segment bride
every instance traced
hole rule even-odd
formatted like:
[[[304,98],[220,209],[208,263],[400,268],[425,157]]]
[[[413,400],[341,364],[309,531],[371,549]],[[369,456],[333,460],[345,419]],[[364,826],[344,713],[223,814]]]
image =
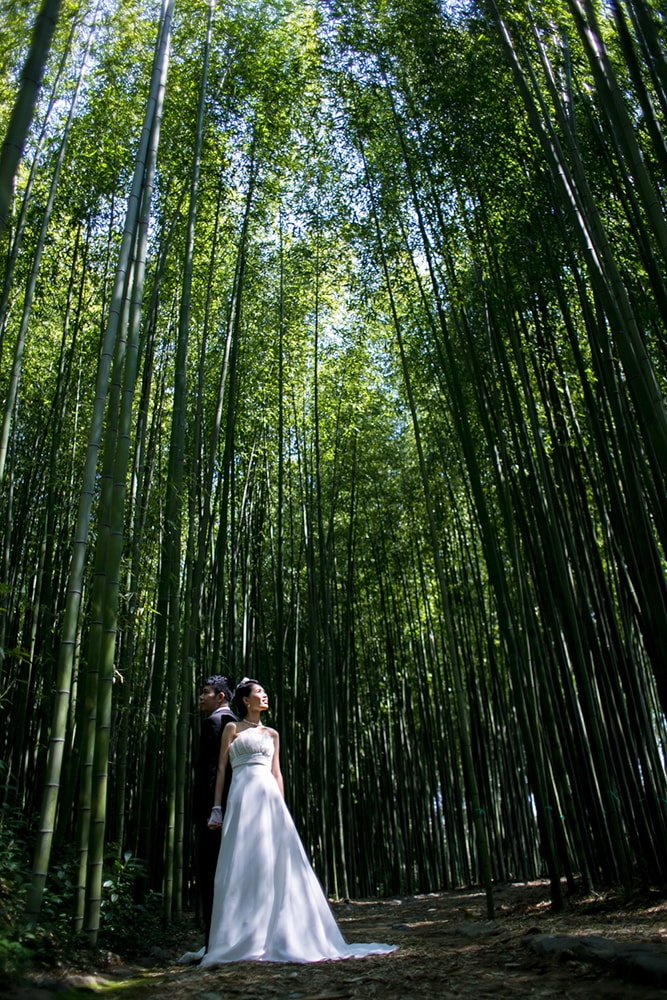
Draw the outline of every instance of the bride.
[[[268,695],[257,681],[246,678],[236,687],[235,700],[240,721],[225,727],[220,751],[214,805],[208,825],[213,829],[222,826],[220,802],[226,766],[229,759],[233,774],[226,811],[215,880],[213,911],[208,949],[201,963],[202,967],[235,961],[312,962],[393,952],[395,946],[377,943],[348,945],[342,937],[284,801],[283,779],[280,768],[278,732],[261,724],[261,715],[268,707]]]

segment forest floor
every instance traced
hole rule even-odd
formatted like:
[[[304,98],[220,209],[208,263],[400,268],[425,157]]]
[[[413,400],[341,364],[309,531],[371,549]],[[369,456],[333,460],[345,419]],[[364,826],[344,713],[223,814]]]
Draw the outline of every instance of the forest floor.
[[[95,968],[61,968],[57,974],[27,974],[22,987],[0,992],[1,1000],[75,1000],[100,994],[113,1000],[260,1000],[345,1000],[351,998],[458,1000],[487,998],[558,998],[562,1000],[664,1000],[667,995],[667,895],[655,893],[624,906],[613,896],[569,897],[562,913],[551,912],[548,882],[529,882],[494,887],[496,919],[487,921],[484,893],[469,889],[378,901],[339,902],[332,906],[347,941],[384,941],[400,946],[389,956],[307,965],[246,963],[207,969],[176,964],[182,951],[199,947],[197,932],[186,922],[180,935],[138,961],[126,964],[120,956],[100,956]]]

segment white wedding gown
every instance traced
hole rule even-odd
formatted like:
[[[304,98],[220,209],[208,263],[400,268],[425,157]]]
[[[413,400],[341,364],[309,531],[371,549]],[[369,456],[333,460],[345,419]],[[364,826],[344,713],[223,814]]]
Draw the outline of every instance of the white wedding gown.
[[[242,731],[231,743],[230,754],[233,776],[225,815],[221,847],[217,866],[209,947],[200,967],[239,961],[257,961],[302,963],[389,953],[395,946],[377,943],[349,945],[343,939],[271,771],[274,743],[269,731],[264,727]]]

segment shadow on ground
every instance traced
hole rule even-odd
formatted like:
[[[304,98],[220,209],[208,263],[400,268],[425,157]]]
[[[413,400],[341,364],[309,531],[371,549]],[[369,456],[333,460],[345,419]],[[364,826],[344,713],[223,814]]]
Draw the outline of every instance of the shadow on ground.
[[[381,901],[338,902],[332,906],[347,941],[383,941],[400,945],[390,956],[305,965],[246,963],[209,969],[175,964],[182,951],[199,948],[197,937],[185,936],[173,950],[158,949],[129,966],[118,956],[100,956],[95,968],[61,970],[57,976],[31,973],[22,987],[0,992],[0,1000],[81,1000],[99,993],[113,1000],[218,1000],[222,997],[249,1000],[335,1000],[354,998],[457,1000],[548,998],[587,1000],[665,1000],[667,985],[667,895],[648,895],[624,907],[612,896],[568,898],[564,911],[555,915],[550,908],[548,882],[509,884],[495,887],[495,920],[486,920],[484,892],[468,889]]]

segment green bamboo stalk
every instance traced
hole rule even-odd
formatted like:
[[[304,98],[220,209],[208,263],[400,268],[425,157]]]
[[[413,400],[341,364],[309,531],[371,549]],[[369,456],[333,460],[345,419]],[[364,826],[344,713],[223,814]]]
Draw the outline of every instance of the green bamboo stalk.
[[[8,224],[15,177],[32,121],[61,6],[62,0],[43,0],[33,27],[30,46],[22,72],[20,88],[12,110],[5,138],[0,153],[0,236]]]
[[[160,91],[164,85],[162,74],[166,69],[173,0],[163,11],[150,90],[141,138],[135,162],[135,169],[108,317],[97,372],[95,401],[91,420],[67,592],[67,601],[57,671],[57,679],[43,802],[40,815],[40,826],[34,860],[32,881],[26,904],[27,915],[34,920],[40,910],[49,865],[58,798],[77,629],[82,595],[90,516],[94,496],[97,461],[101,438],[109,375],[119,323],[127,271],[136,232],[146,159],[155,111]]]

